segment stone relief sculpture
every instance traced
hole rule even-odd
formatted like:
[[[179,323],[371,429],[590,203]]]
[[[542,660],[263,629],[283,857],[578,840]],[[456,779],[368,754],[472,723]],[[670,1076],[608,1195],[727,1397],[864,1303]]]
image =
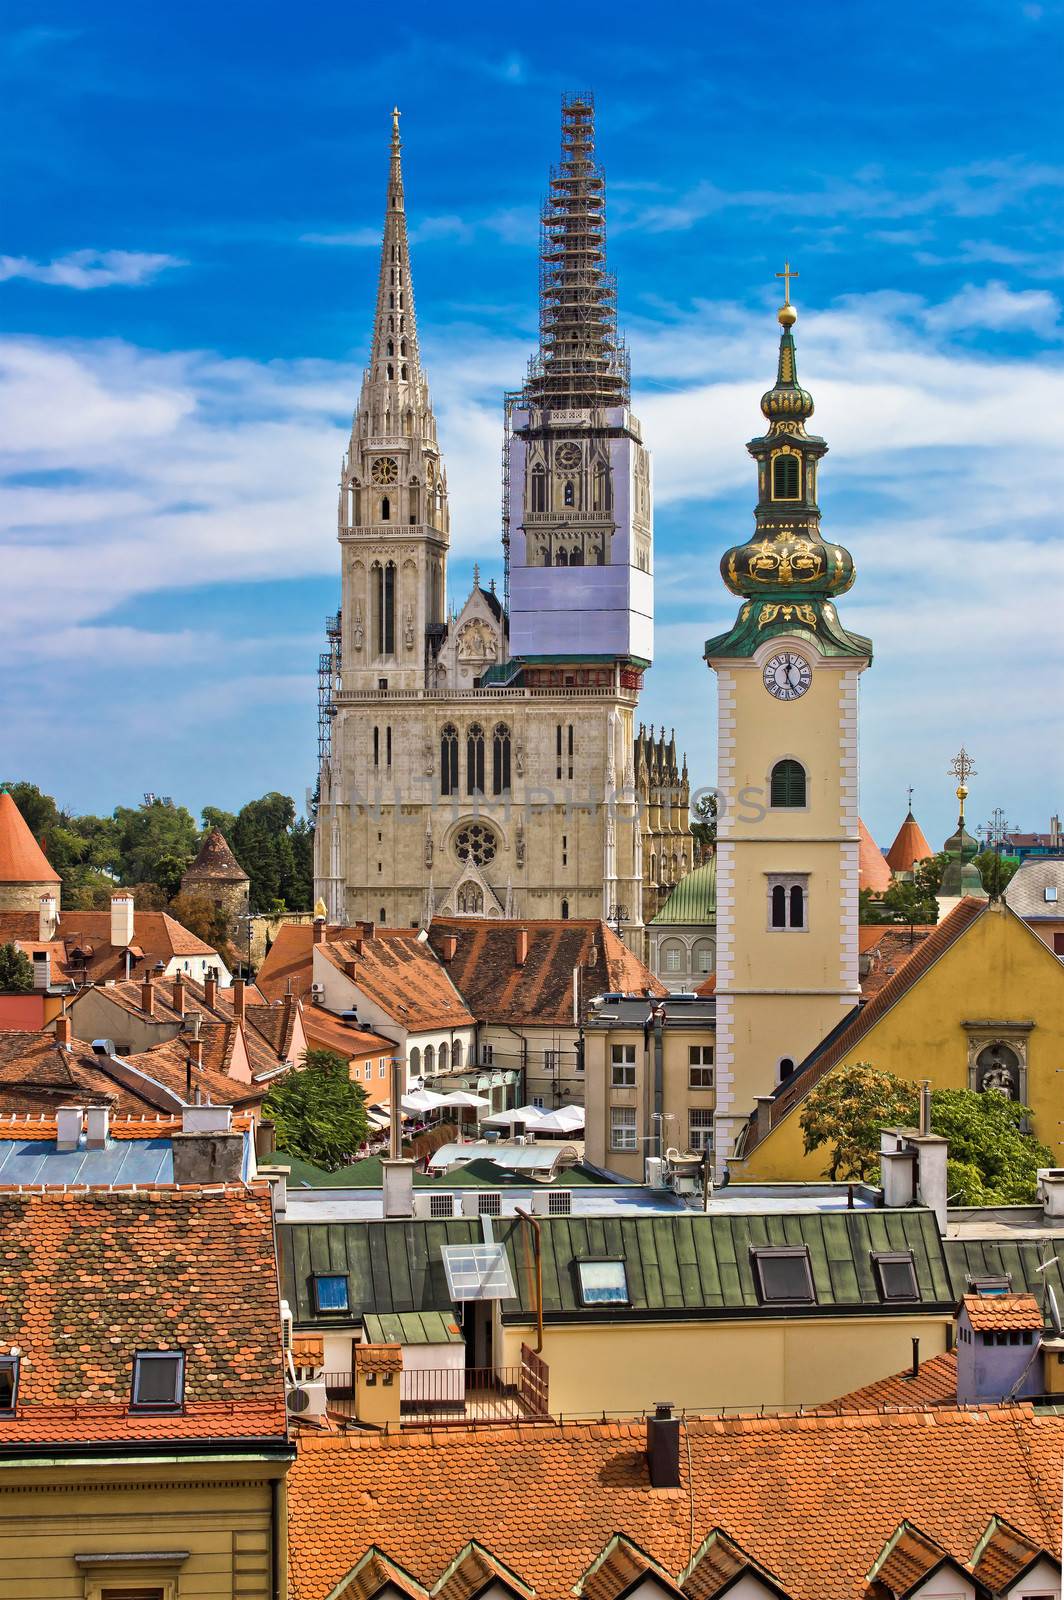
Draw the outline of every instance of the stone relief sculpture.
[[[354,650],[362,651],[364,640],[364,631],[362,618],[361,603],[356,601],[352,634]]]

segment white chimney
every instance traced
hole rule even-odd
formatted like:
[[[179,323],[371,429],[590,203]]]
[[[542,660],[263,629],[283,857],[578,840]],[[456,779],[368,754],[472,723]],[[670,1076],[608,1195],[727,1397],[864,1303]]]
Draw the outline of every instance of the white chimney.
[[[109,1123],[109,1108],[105,1106],[91,1106],[86,1108],[84,1121],[87,1149],[104,1149],[107,1143]]]
[[[134,901],[132,895],[123,893],[112,895],[110,903],[111,912],[110,935],[110,944],[116,948],[127,948],[132,942],[134,934]]]
[[[58,923],[58,901],[55,894],[48,893],[41,896],[39,902],[39,916],[38,939],[42,942],[49,942],[54,939]]]
[[[57,1150],[61,1152],[70,1152],[78,1148],[84,1122],[85,1108],[76,1106],[62,1106],[57,1108],[56,1116],[57,1128]]]
[[[33,952],[33,986],[35,991],[47,991],[51,986],[50,952],[46,950]]]
[[[182,1108],[182,1132],[187,1133],[212,1134],[229,1132],[232,1124],[232,1105],[187,1105]]]

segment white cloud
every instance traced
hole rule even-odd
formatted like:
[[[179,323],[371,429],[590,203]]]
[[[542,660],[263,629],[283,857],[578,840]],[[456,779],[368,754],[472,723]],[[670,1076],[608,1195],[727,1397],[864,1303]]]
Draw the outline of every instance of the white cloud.
[[[187,265],[180,259],[168,254],[124,251],[120,250],[102,251],[83,249],[46,261],[37,261],[27,257],[0,256],[0,282],[21,279],[47,285],[86,290],[117,286],[132,287],[147,284],[166,270]]]

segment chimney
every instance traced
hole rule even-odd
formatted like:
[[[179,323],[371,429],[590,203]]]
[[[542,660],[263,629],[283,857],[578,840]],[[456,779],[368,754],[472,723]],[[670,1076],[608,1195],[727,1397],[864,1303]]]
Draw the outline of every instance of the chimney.
[[[201,1105],[184,1107],[182,1111],[182,1132],[172,1135],[173,1176],[176,1184],[207,1184],[221,1182],[239,1182],[243,1176],[244,1153],[244,1134],[231,1128],[232,1107],[228,1106]]]
[[[326,919],[323,917],[315,917],[312,926],[312,943],[315,945],[321,944],[325,939],[326,927]]]
[[[85,1115],[84,1108],[76,1106],[59,1106],[56,1112],[57,1136],[57,1152],[70,1152],[78,1148]]]
[[[174,976],[172,995],[172,1006],[179,1016],[185,1016],[185,987],[183,975],[179,972]]]
[[[931,1135],[931,1090],[930,1081],[925,1079],[921,1081],[920,1092],[919,1119],[919,1132],[922,1136]]]
[[[405,1062],[394,1057],[390,1064],[389,1088],[389,1157],[382,1159],[383,1201],[383,1213],[385,1218],[413,1217],[413,1174],[415,1163],[413,1159],[402,1157],[401,1117],[402,1113],[401,1101],[405,1086]]]
[[[515,934],[515,965],[522,968],[527,960],[528,950],[528,929],[520,927]]]
[[[46,950],[33,952],[33,987],[35,991],[47,991],[51,984],[50,952]]]
[[[154,990],[154,984],[150,975],[142,981],[140,990],[141,998],[141,1009],[149,1019],[154,1018],[155,1011]]]
[[[72,1036],[72,1030],[69,1016],[65,1012],[56,1019],[54,1034],[57,1044],[66,1048],[70,1048]]]
[[[374,938],[375,928],[375,922],[360,920],[359,925],[365,938],[370,939]]]
[[[451,963],[457,953],[458,941],[457,935],[453,933],[447,933],[442,936],[439,950],[440,960],[445,964]]]
[[[110,903],[110,942],[113,947],[124,949],[131,944],[134,934],[134,897],[127,893],[113,894]]]
[[[680,1421],[672,1415],[673,1407],[671,1402],[657,1402],[653,1416],[647,1418],[647,1461],[651,1488],[680,1488]]]
[[[39,902],[39,916],[38,939],[42,942],[49,942],[54,939],[58,923],[58,903],[57,898],[54,894],[48,893],[41,896]]]
[[[944,1236],[947,1230],[948,1194],[947,1170],[948,1142],[944,1137],[920,1134],[913,1139],[916,1150],[916,1198],[918,1203],[935,1211],[940,1233]]]
[[[109,1126],[109,1107],[96,1105],[86,1108],[84,1122],[86,1137],[86,1148],[90,1150],[101,1150],[106,1148]]]
[[[895,1129],[882,1129],[881,1134],[880,1167],[884,1206],[891,1209],[903,1208],[913,1204],[915,1197],[915,1178],[916,1156],[906,1136],[905,1130]]]
[[[345,976],[352,980],[356,977],[357,965],[354,959],[345,959],[343,966]]]
[[[242,978],[234,978],[232,982],[232,1006],[234,1020],[242,1024],[245,1019],[245,986]]]
[[[217,990],[217,977],[212,969],[204,977],[204,1004],[208,1009],[213,1010],[216,1004]]]

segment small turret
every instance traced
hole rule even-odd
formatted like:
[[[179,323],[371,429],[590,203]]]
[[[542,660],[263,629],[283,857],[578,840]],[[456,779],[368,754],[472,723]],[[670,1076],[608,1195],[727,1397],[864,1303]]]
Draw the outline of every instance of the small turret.
[[[968,833],[965,825],[964,806],[968,795],[967,778],[977,772],[964,746],[951,763],[950,774],[959,778],[955,792],[960,807],[956,832],[946,841],[944,848],[949,860],[943,874],[939,891],[940,900],[949,900],[967,897],[986,899],[987,895],[975,858],[979,851],[978,842]]]

